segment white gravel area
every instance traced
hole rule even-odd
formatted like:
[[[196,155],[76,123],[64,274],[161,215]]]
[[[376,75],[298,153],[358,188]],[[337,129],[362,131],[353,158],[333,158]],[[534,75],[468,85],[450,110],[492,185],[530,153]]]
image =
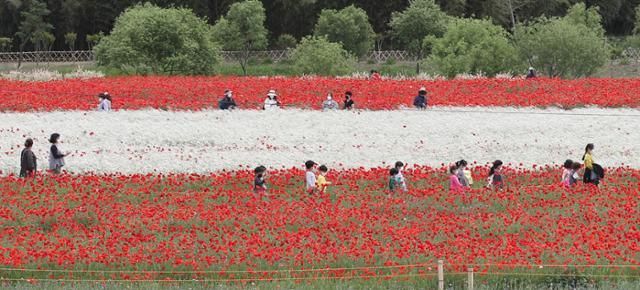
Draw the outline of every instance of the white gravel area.
[[[371,167],[385,166],[398,160],[411,164],[440,166],[462,158],[483,164],[496,159],[525,167],[547,164],[559,164],[568,158],[579,160],[587,143],[595,143],[595,161],[607,167],[626,165],[640,169],[640,109],[609,109],[587,108],[568,111],[558,109],[462,107],[440,107],[424,111],[409,110],[389,111],[335,111],[331,112],[292,110],[270,112],[258,111],[231,111],[173,112],[151,110],[141,111],[121,111],[108,113],[75,111],[38,113],[0,113],[0,170],[3,175],[18,172],[20,153],[25,137],[35,138],[34,152],[39,159],[39,170],[48,167],[49,135],[54,132],[62,134],[61,150],[73,152],[66,160],[66,170],[77,173],[95,172],[100,173],[194,172],[200,173],[251,167],[261,164],[274,168],[301,166],[305,160],[311,159],[334,168]]]

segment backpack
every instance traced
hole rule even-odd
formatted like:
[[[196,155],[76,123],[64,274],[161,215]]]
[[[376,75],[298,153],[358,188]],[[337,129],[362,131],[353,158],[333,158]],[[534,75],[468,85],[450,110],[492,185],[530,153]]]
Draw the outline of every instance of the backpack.
[[[603,167],[601,165],[593,163],[593,172],[600,178],[598,179],[603,179],[605,176],[605,171]]]

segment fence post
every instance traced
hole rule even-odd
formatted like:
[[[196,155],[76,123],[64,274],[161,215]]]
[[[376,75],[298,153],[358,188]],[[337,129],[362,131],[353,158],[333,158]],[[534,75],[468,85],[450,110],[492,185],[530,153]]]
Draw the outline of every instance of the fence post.
[[[474,290],[474,280],[473,267],[468,267],[468,289],[470,290]]]
[[[437,267],[438,273],[438,290],[444,290],[444,271],[443,267],[444,261],[442,260],[438,260],[438,269]]]

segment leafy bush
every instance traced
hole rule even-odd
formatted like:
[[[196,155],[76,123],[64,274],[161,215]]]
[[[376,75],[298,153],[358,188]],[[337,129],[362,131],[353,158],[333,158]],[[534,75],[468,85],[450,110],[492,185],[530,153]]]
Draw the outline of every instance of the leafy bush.
[[[276,41],[275,46],[275,48],[283,50],[285,49],[294,48],[297,44],[297,39],[293,36],[289,34],[281,34]]]
[[[365,55],[373,49],[375,38],[376,36],[365,11],[353,5],[351,5],[339,11],[331,9],[323,9],[314,30],[314,35],[319,36],[325,36],[329,41],[342,44],[345,49],[356,56],[361,57]]]
[[[492,77],[502,72],[509,72],[513,70],[517,61],[517,51],[510,41],[508,34],[503,28],[492,24],[490,20],[464,19],[458,19],[450,24],[447,31],[442,38],[436,39],[433,43],[431,58],[436,65],[439,73],[450,78],[462,73],[481,74]]]
[[[517,32],[517,44],[522,57],[540,71],[551,77],[578,77],[589,76],[608,61],[610,52],[603,30],[599,29],[596,23],[600,23],[600,17],[596,9],[585,9],[580,3],[569,10],[567,17],[563,18],[541,18],[530,24],[519,28]]]
[[[422,43],[425,38],[430,35],[437,36],[442,36],[446,30],[447,25],[449,18],[433,0],[412,0],[408,8],[401,12],[393,12],[391,20],[389,24],[391,26],[393,35],[404,45],[406,50],[416,54],[421,59],[424,50]]]
[[[8,51],[11,47],[12,43],[12,39],[7,37],[0,37],[0,52]]]
[[[326,38],[314,36],[315,37],[304,37],[291,54],[291,59],[299,73],[307,74],[328,75],[338,75],[347,73],[352,69],[356,62],[355,57],[345,50],[341,44],[329,42]]]
[[[180,8],[173,8],[165,9],[149,4],[143,4],[130,8],[117,18],[112,34],[104,38],[95,48],[96,59],[99,65],[121,69],[125,71],[133,70],[137,73],[172,74],[211,74],[214,70],[215,64],[219,62],[219,50],[211,38],[210,28],[205,21],[195,16],[191,10]]]
[[[65,34],[64,35],[64,39],[65,43],[69,48],[70,50],[74,50],[76,41],[77,39],[77,33],[73,32],[69,32]]]

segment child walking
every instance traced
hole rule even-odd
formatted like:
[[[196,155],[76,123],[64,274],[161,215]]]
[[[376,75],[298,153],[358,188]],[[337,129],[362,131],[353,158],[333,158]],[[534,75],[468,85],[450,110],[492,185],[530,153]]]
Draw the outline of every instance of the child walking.
[[[318,189],[321,194],[325,192],[327,186],[331,185],[332,183],[327,181],[326,179],[326,175],[328,171],[328,170],[327,166],[323,165],[322,165],[318,168],[319,174],[316,183]]]
[[[572,173],[574,163],[572,160],[568,159],[564,162],[563,169],[563,170],[561,178],[561,184],[567,186],[571,185],[570,184],[570,179],[573,173],[573,171]]]
[[[456,174],[460,183],[465,187],[470,187],[473,182],[471,175],[471,172],[467,170],[468,161],[464,160],[459,160],[461,161],[456,162],[457,169],[457,173]]]
[[[396,176],[397,174],[397,179],[398,185],[402,190],[404,193],[408,192],[408,188],[406,182],[406,181],[402,173],[402,171],[404,167],[404,163],[400,161],[397,161],[395,164],[395,168],[397,171]]]
[[[266,184],[267,175],[265,166],[259,166],[254,169],[255,176],[254,181],[254,187],[253,189],[255,194],[262,195],[266,194],[267,187]]]
[[[503,178],[501,174],[501,170],[503,163],[501,160],[497,160],[495,161],[494,161],[492,166],[489,172],[488,182],[487,187],[490,188],[497,189],[501,189],[503,186]]]
[[[450,177],[449,175],[450,187],[450,192],[459,192],[464,191],[464,187],[465,187],[461,182],[458,176],[459,169],[458,166],[452,165],[449,169]]]
[[[317,179],[315,173],[315,167],[316,163],[313,160],[309,160],[305,162],[306,174],[306,186],[305,190],[307,194],[313,195],[317,190]]]
[[[569,180],[568,185],[573,186],[571,185],[578,184],[576,183],[580,180],[579,171],[581,169],[582,165],[578,162],[573,162],[571,170],[570,169]]]
[[[388,187],[390,194],[392,194],[398,192],[401,188],[401,181],[399,178],[399,173],[398,169],[394,167],[390,169],[389,173],[390,177],[389,180]]]

